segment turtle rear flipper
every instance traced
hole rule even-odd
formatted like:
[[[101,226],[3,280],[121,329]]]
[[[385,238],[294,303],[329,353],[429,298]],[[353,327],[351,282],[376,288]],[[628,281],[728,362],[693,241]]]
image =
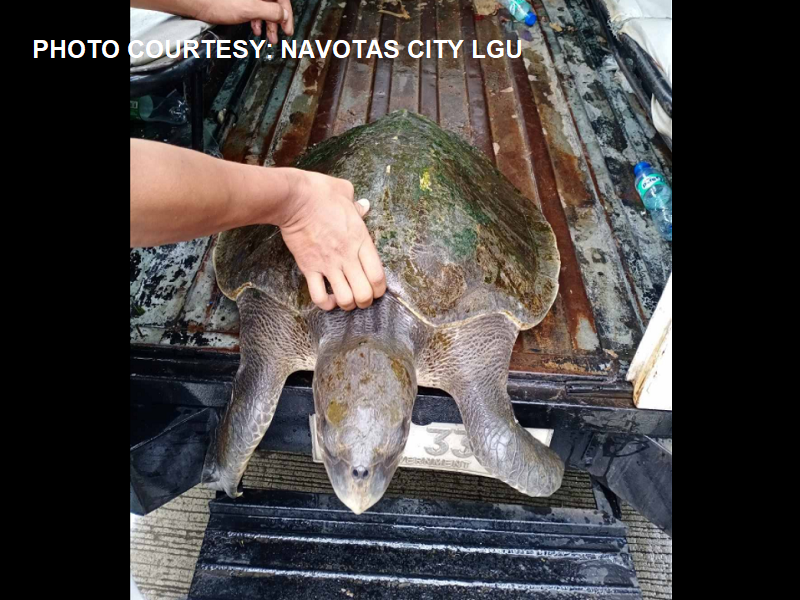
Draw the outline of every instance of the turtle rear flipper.
[[[519,331],[515,324],[503,315],[495,314],[474,320],[457,328],[445,328],[435,333],[424,361],[430,371],[419,375],[452,395],[460,411],[468,440],[478,462],[494,477],[530,496],[549,496],[560,488],[565,466],[557,454],[532,436],[516,420],[507,390],[508,366],[512,349]]]
[[[217,428],[211,432],[209,446],[207,451],[201,476],[201,483],[205,484],[208,488],[220,491],[224,491],[229,497],[234,498],[241,496],[243,487],[241,481],[237,485],[227,480],[231,478],[223,477],[224,471],[218,467]]]
[[[308,367],[313,353],[308,332],[303,322],[255,289],[246,289],[237,300],[240,313],[241,329],[240,344],[241,362],[234,381],[232,397],[214,433],[205,459],[202,482],[212,489],[223,491],[233,499],[241,494],[239,484],[250,458],[268,429],[274,414],[287,377],[295,371]]]
[[[216,489],[223,491],[220,485],[220,473],[217,467],[217,445],[216,441],[217,435],[217,430],[216,428],[210,432],[210,442],[206,454],[203,468],[201,476],[201,482],[212,489]]]

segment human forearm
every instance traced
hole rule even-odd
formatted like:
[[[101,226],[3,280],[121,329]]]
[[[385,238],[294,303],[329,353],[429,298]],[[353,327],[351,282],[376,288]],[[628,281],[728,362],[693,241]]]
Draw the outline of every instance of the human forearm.
[[[131,139],[130,228],[131,246],[149,246],[182,241],[252,224],[273,224],[279,227],[284,241],[305,277],[312,301],[326,311],[337,305],[346,310],[367,306],[386,291],[385,274],[376,248],[362,219],[370,207],[366,198],[354,203],[354,187],[349,181],[318,173],[291,168],[272,168],[234,163],[210,157],[201,153],[156,142]],[[330,285],[334,294],[327,294],[325,279]]]
[[[235,227],[259,223],[282,225],[293,194],[291,188],[302,185],[303,173],[293,169],[266,168],[234,163],[218,159],[193,151],[155,142],[131,139],[130,226],[131,246],[149,246],[175,242],[209,235]]]
[[[290,0],[131,0],[131,7],[153,10],[191,18],[213,24],[234,25],[250,21],[254,35],[262,35],[262,21],[267,21],[267,33],[270,43],[277,44],[278,40],[277,34],[278,23],[287,36],[293,35],[293,12]]]

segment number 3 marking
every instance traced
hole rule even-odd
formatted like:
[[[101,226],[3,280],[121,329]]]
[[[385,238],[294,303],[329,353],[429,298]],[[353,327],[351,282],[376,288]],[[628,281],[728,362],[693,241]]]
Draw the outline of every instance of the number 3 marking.
[[[462,437],[461,438],[462,449],[453,448],[452,452],[457,458],[464,459],[471,457],[473,454],[469,441],[466,437],[465,438],[466,434],[465,430],[458,430],[454,433]]]
[[[429,433],[435,433],[434,443],[436,444],[436,447],[431,447],[427,446],[424,448],[427,453],[433,456],[440,456],[446,453],[449,448],[448,444],[443,441],[452,431],[448,429],[441,429],[429,427],[425,429]]]

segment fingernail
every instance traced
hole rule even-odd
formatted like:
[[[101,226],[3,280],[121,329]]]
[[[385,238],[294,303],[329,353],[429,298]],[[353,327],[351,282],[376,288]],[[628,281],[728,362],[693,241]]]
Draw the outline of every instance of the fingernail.
[[[370,207],[370,204],[369,200],[365,199],[360,199],[356,202],[365,208],[368,211]]]
[[[285,22],[288,20],[289,16],[288,12],[284,7],[283,12],[283,21]]]

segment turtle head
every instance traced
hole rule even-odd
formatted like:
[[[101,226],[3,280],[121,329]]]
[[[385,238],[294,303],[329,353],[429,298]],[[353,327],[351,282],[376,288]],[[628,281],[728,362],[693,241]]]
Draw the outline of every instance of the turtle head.
[[[317,363],[313,382],[318,436],[327,473],[338,498],[356,514],[364,512],[382,497],[400,461],[410,430],[411,411],[417,390],[415,370],[410,356],[373,339],[364,339],[321,355]]]

